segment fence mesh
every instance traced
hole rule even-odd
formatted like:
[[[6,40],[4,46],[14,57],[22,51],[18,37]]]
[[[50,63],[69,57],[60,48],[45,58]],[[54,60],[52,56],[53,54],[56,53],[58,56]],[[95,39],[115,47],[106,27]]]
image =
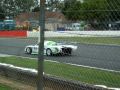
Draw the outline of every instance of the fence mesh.
[[[120,88],[120,63],[119,65],[120,59],[120,46],[119,48],[120,42],[119,34],[120,26],[120,0],[46,0],[45,7],[45,41],[50,41],[46,43],[44,54],[45,52],[44,71],[44,89],[47,90],[105,90],[102,88],[97,87],[97,85],[104,85],[108,87],[113,87]],[[25,57],[33,58],[37,58],[38,46],[39,29],[40,5],[40,0],[0,0],[0,36],[4,37],[2,32],[7,31],[28,31],[27,35],[32,35],[26,38],[4,38],[0,39],[0,53],[9,54]],[[28,70],[30,72],[24,71],[20,68],[19,70],[4,66],[0,66],[0,74],[6,77],[10,77],[18,81],[33,85],[34,89],[38,88],[37,87],[37,76],[36,72],[31,72],[33,70]],[[0,63],[7,63],[15,65],[15,66],[24,67],[37,70],[37,60],[25,58],[18,57],[18,58],[13,57],[7,58],[6,55],[3,57],[5,55],[0,54]],[[25,50],[25,46],[33,44],[33,46],[28,46]],[[98,32],[102,32],[99,36]],[[17,61],[15,60],[20,59]]]

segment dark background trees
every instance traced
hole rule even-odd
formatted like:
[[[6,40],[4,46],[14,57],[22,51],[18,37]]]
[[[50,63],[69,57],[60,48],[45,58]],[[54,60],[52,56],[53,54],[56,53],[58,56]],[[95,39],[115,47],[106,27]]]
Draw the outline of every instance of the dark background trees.
[[[76,0],[69,0],[71,1],[67,1],[64,3],[64,7],[62,9],[63,14],[65,15],[68,20],[72,20],[75,21],[81,19],[81,12],[79,11],[81,8],[81,2]]]
[[[0,20],[4,19],[5,18],[4,11],[3,12],[2,8],[0,8]]]
[[[108,24],[113,22],[118,21],[120,20],[120,0],[85,0],[82,2],[81,2],[77,0],[66,0],[65,4],[64,2],[64,8],[63,6],[62,11],[67,18],[68,20],[72,20],[73,22],[73,20],[78,21],[82,20],[87,22],[91,24],[93,27],[97,27],[97,28],[101,29],[105,28],[106,29],[108,28]]]
[[[66,2],[65,3],[63,9],[62,7],[62,12],[65,14],[68,19],[73,19],[71,20],[75,19],[76,21],[76,16],[79,21],[80,19],[87,20],[92,20],[94,19],[100,21],[105,20],[107,18],[112,18],[110,19],[115,18],[117,20],[119,20],[120,18],[120,13],[119,15],[120,9],[120,0],[84,0],[84,2],[83,3],[77,0],[70,0]]]
[[[5,15],[2,17],[9,16],[13,16],[13,17],[18,14],[22,12],[30,12],[33,7],[34,9],[36,2],[36,0],[0,0],[0,13],[5,13],[1,15]]]
[[[59,0],[46,0],[46,10],[57,12],[56,11],[62,12],[65,15],[68,20],[76,21],[83,20],[87,21],[92,22],[94,21],[95,23],[100,22],[105,22],[110,21],[108,22],[119,21],[120,19],[120,0],[83,0],[83,2],[80,1],[82,0],[67,0],[63,1]],[[4,18],[6,16],[14,16],[22,12],[28,12],[35,11],[33,12],[39,11],[39,7],[38,0],[0,0],[0,18]]]

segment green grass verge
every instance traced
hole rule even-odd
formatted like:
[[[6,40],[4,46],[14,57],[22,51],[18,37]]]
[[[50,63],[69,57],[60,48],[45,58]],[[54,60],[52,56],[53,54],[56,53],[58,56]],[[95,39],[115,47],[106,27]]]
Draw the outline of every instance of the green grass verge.
[[[94,69],[86,68],[75,66],[70,65],[62,63],[55,63],[47,61],[45,61],[44,64],[44,72],[47,74],[49,74],[61,77],[67,79],[75,80],[91,84],[99,84],[106,85],[112,87],[120,87],[120,73],[112,72],[105,71]],[[29,59],[18,57],[0,57],[0,63],[7,63],[22,67],[32,68],[37,69],[37,60],[33,59],[29,60],[31,59]]]
[[[11,87],[1,84],[0,85],[0,90],[13,90]]]
[[[59,41],[68,41],[73,42],[84,43],[97,44],[111,44],[120,45],[120,37],[57,37],[53,38],[46,38],[46,40],[50,40]]]

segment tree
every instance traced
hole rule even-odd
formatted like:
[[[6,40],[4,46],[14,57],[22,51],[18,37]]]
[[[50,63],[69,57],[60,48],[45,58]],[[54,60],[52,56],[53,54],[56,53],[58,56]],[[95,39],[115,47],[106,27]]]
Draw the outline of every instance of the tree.
[[[4,11],[4,9],[3,11],[1,4],[2,6],[2,2],[0,0],[0,20],[5,18]]]
[[[0,0],[1,5],[2,9],[3,11],[4,9],[5,16],[13,16],[19,13],[24,12],[30,12],[32,7],[36,6],[35,5],[35,1],[33,0]]]
[[[48,11],[55,12],[61,11],[62,7],[63,7],[63,3],[59,0],[46,0],[45,7],[47,8],[44,8]],[[39,5],[32,10],[34,12],[38,12],[40,10],[40,6]]]
[[[83,16],[83,18],[82,19],[86,21],[90,24],[91,24],[91,25],[93,28],[98,30],[99,29],[103,30],[101,29],[107,29],[108,17],[109,19],[107,5],[108,4],[106,0],[85,0],[83,4],[82,5],[81,13]]]
[[[32,12],[36,12],[40,11],[40,6],[35,7],[32,11]]]
[[[34,2],[37,0],[15,0],[15,5],[18,7],[16,8],[22,12],[30,12],[32,7],[34,7],[36,3]]]
[[[120,0],[107,0],[107,5],[106,5],[109,12],[108,13],[110,22],[111,21],[116,21],[120,20]]]
[[[0,6],[0,20],[4,19],[5,17],[4,12]]]
[[[60,4],[60,0],[46,0],[46,6],[47,10],[52,11],[58,11],[60,8],[59,7],[61,3]]]
[[[64,3],[64,7],[62,9],[63,14],[67,17],[68,20],[73,20],[74,21],[82,19],[81,18],[80,14],[81,14],[79,11],[81,7],[81,2],[76,0],[69,0],[71,1],[67,1]]]
[[[120,20],[120,0],[84,0],[84,2],[83,3],[79,3],[79,1],[75,0],[64,0],[66,1],[64,5],[64,9],[63,7],[62,11],[64,14],[68,19],[77,20],[77,19],[79,20],[83,19],[81,20],[94,21],[92,20],[99,21],[106,21],[110,20],[113,21]]]

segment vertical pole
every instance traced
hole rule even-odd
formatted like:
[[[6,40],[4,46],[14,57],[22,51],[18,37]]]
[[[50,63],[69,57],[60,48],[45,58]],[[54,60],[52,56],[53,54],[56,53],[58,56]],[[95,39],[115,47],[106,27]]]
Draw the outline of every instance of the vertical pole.
[[[43,76],[44,66],[44,37],[45,23],[45,0],[40,0],[40,18],[39,22],[40,30],[40,39],[39,46],[38,59],[38,76],[37,81],[38,79],[37,86],[37,90],[43,90],[44,86],[43,88],[44,81],[43,78],[44,80]]]

